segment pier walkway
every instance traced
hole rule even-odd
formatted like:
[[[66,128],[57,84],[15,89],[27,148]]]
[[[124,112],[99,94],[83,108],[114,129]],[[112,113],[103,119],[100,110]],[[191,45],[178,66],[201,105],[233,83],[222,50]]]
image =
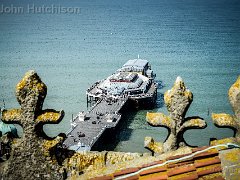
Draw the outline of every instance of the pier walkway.
[[[128,100],[128,97],[121,97],[123,98],[116,99],[104,98],[98,101],[91,109],[91,110],[85,113],[81,112],[72,120],[71,125],[71,129],[67,133],[67,137],[63,144],[67,148],[77,151],[91,150],[92,147],[107,128],[114,128],[119,122],[121,118],[121,114],[118,112],[121,110]]]

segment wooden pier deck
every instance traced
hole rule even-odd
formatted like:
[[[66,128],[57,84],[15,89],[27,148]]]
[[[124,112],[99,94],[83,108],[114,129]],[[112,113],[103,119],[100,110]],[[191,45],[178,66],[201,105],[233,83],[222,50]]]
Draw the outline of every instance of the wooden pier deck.
[[[71,124],[71,128],[67,134],[67,137],[63,144],[65,147],[73,150],[78,151],[91,150],[92,147],[107,128],[112,128],[116,126],[119,122],[121,118],[121,114],[118,112],[121,110],[128,100],[128,97],[122,97],[124,98],[114,99],[104,98],[99,101],[93,106],[91,110],[85,113],[81,113],[81,112],[74,118]]]

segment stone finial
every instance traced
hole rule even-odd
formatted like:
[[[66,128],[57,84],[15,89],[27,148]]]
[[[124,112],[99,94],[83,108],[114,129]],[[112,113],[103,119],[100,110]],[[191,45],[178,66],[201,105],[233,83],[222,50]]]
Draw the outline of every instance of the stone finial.
[[[22,138],[17,139],[16,138],[12,144],[12,149],[10,158],[6,161],[0,164],[0,169],[1,173],[0,178],[7,179],[63,179],[63,175],[61,167],[58,164],[55,157],[50,155],[46,150],[50,150],[59,143],[63,141],[63,137],[58,136],[55,140],[51,141],[46,135],[43,130],[43,125],[53,123],[51,124],[56,124],[60,122],[64,115],[64,111],[46,110],[42,110],[42,106],[47,93],[47,87],[41,80],[37,73],[33,71],[28,71],[20,82],[16,85],[16,97],[21,107],[20,109],[16,109],[4,110],[2,113],[2,121],[9,124],[16,123],[22,126],[23,130],[23,134]],[[44,139],[48,138],[48,140]]]
[[[229,127],[233,129],[234,129],[236,138],[237,137],[240,138],[240,75],[237,80],[230,88],[228,94],[230,103],[234,112],[234,115],[227,114],[223,113],[219,114],[212,114],[212,118],[215,125],[225,127]]]
[[[206,122],[202,118],[198,117],[191,117],[185,118],[186,113],[193,99],[193,95],[191,91],[187,89],[181,77],[177,77],[177,78],[172,89],[167,91],[164,95],[164,99],[167,109],[170,115],[168,116],[162,113],[147,113],[146,119],[149,124],[153,126],[162,126],[168,128],[170,133],[167,139],[164,143],[154,142],[153,138],[147,137],[145,140],[145,147],[156,153],[162,153],[168,151],[177,149],[178,147],[186,144],[183,138],[183,134],[187,129],[196,128],[206,128]]]

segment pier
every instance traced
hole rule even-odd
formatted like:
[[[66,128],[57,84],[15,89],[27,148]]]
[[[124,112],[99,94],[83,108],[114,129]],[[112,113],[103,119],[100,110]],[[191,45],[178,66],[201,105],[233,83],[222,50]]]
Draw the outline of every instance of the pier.
[[[90,151],[93,146],[106,129],[116,127],[120,120],[121,116],[120,111],[128,101],[128,97],[121,97],[123,98],[116,99],[108,98],[104,98],[100,100],[92,107],[90,111],[86,112],[81,112],[72,120],[71,124],[71,128],[67,134],[67,138],[63,143],[66,148],[77,151]]]
[[[145,107],[149,108],[154,106],[156,100],[157,94],[157,84],[154,80],[155,76],[148,61],[144,60],[138,58],[138,59],[129,60],[119,69],[113,74],[106,78],[106,79],[95,82],[92,86],[88,88],[86,92],[87,96],[87,104],[96,103],[92,107],[90,111],[86,112],[80,112],[76,117],[71,119],[71,129],[67,133],[67,137],[63,144],[64,147],[72,150],[79,151],[89,151],[94,145],[98,140],[101,135],[108,129],[116,127],[121,119],[121,115],[120,112],[125,105],[131,100],[136,108]]]

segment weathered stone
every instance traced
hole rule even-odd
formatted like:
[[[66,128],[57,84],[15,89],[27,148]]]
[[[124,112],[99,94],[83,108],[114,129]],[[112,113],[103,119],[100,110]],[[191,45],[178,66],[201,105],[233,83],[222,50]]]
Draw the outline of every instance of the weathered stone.
[[[64,111],[46,110],[42,110],[42,106],[47,93],[47,89],[46,85],[42,82],[37,73],[33,71],[28,71],[25,75],[23,79],[17,84],[16,91],[16,96],[21,108],[19,109],[4,110],[2,114],[2,120],[6,123],[13,124],[11,123],[16,123],[22,126],[23,130],[23,135],[21,138],[15,139],[12,145],[12,149],[10,158],[6,161],[0,164],[0,170],[1,172],[0,177],[3,179],[47,179],[64,179],[64,174],[53,155],[50,158],[50,155],[47,151],[54,147],[64,139],[61,136],[52,141],[48,138],[48,140],[45,140],[47,137],[42,128],[44,124],[51,123],[57,124],[61,121],[64,115]]]
[[[79,175],[92,172],[96,173],[97,172],[101,174],[101,172],[108,168],[109,168],[113,165],[129,161],[140,158],[143,155],[139,153],[134,153],[114,152],[109,151],[111,152],[103,151],[105,152],[81,152],[75,153],[72,157],[68,158],[64,161],[64,166],[69,175],[69,179],[79,179]]]
[[[64,165],[71,176],[75,176],[76,175],[75,173],[79,174],[80,173],[81,175],[81,172],[89,170],[93,170],[97,169],[101,167],[101,168],[105,166],[105,156],[106,152],[99,153],[99,152],[84,152],[80,153],[75,153],[72,157],[67,159],[64,161]]]
[[[240,155],[240,149],[227,149],[229,150],[221,151],[220,152],[221,163],[223,174],[225,179],[236,180],[234,179],[239,179],[240,171],[240,158],[239,153]]]
[[[229,127],[235,130],[235,136],[240,138],[240,75],[237,80],[230,88],[228,94],[230,103],[234,112],[234,115],[227,114],[223,113],[219,114],[212,114],[212,118],[215,125],[225,127]]]
[[[156,143],[152,137],[145,137],[144,143],[144,147],[145,147],[151,151],[156,153],[161,154],[163,151],[163,143],[157,142]]]
[[[225,144],[229,143],[238,145],[239,147],[240,145],[240,138],[229,137],[231,138],[226,138],[218,140],[214,140],[210,141],[210,145],[213,146],[218,145]],[[227,149],[227,147],[219,147],[219,149]]]
[[[133,153],[117,152],[109,151],[108,153],[107,151],[106,158],[106,165],[110,165],[115,164],[122,162],[130,161],[134,159],[136,159],[142,156],[142,154],[140,153]]]
[[[187,129],[192,128],[205,128],[206,124],[204,120],[199,117],[191,117],[185,118],[186,113],[193,99],[193,95],[191,91],[187,89],[183,81],[179,76],[177,78],[172,89],[167,91],[164,95],[164,99],[167,109],[169,112],[169,116],[165,115],[162,113],[147,113],[146,118],[148,123],[153,126],[162,126],[168,128],[170,133],[167,139],[164,143],[154,142],[154,140],[149,137],[145,139],[145,147],[156,153],[161,153],[176,149],[180,146],[185,146],[186,144],[183,138],[183,134]]]
[[[118,163],[114,164],[110,164],[102,168],[97,168],[99,169],[89,171],[85,171],[84,173],[79,176],[74,176],[74,178],[79,179],[89,179],[94,178],[98,179],[97,177],[109,175],[116,173],[118,173],[123,170],[123,171],[127,169],[127,170],[139,168],[148,167],[152,165],[156,165],[156,163],[160,163],[162,160],[164,161],[169,158],[173,156],[175,156],[192,153],[192,148],[188,147],[181,147],[175,151],[170,151],[163,154],[157,156],[153,156],[149,155],[141,156],[137,153],[128,153],[130,157],[131,156],[136,157],[131,160],[125,161],[119,161]],[[120,155],[126,154],[124,153],[117,153]],[[73,179],[72,177],[68,179]],[[118,158],[121,159],[121,156]],[[142,176],[141,178],[145,179]],[[115,153],[117,152],[112,152]],[[133,155],[136,154],[138,155]]]

